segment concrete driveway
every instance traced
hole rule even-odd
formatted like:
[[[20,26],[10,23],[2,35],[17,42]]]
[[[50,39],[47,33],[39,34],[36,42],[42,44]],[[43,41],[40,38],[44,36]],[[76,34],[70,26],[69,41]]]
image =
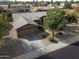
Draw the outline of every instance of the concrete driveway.
[[[55,51],[43,56],[36,58],[37,59],[79,59],[79,42],[77,42],[75,43],[70,45],[62,49]]]

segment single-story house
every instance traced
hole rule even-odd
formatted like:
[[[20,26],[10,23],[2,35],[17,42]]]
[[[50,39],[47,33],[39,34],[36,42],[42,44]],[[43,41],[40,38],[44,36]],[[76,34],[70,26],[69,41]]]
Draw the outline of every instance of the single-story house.
[[[30,5],[25,5],[20,3],[18,4],[11,4],[9,10],[13,13],[18,13],[23,12],[21,13],[25,12],[29,12],[30,10]]]
[[[20,3],[16,4],[11,4],[9,8],[8,4],[4,5],[1,5],[0,4],[1,8],[2,6],[5,12],[9,10],[10,12],[15,13],[21,13],[26,12],[30,12],[30,10],[31,8],[29,4],[25,4]]]
[[[36,10],[34,11],[38,12],[51,10],[55,8],[54,6],[46,6],[42,7],[44,6],[40,6],[35,8]]]
[[[62,2],[61,1],[60,6],[64,6],[65,4],[66,3]]]
[[[70,7],[74,8],[79,6],[77,3],[75,3],[70,5],[72,6]]]
[[[5,13],[7,10],[8,12],[8,5],[0,5],[3,9]]]
[[[38,32],[40,30],[40,26],[43,25],[43,18],[42,17],[46,15],[46,12],[35,12],[33,13],[16,13],[12,14],[13,20],[13,26],[14,28],[17,32],[18,37],[22,37],[28,35],[34,34]]]

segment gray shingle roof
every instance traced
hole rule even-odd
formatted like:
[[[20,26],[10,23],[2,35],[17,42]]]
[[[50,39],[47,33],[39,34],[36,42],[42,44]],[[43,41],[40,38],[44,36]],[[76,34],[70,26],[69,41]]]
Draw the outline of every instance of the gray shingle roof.
[[[33,21],[35,20],[39,20],[39,18],[47,14],[45,13],[47,12],[36,12],[32,13],[16,13],[12,14],[13,22],[14,29],[17,29],[25,25],[30,24],[35,25],[39,25],[35,22]]]
[[[8,10],[8,5],[0,5],[2,7],[3,7],[4,10]]]
[[[34,12],[32,13],[16,13],[12,14],[13,21],[16,21],[18,18],[23,16],[23,17],[28,19],[31,20],[39,20],[39,18],[47,14],[45,13],[47,12]]]
[[[19,19],[13,22],[14,29],[17,29],[25,25],[30,24],[35,25],[39,25],[32,20],[29,20],[23,17],[20,17]]]

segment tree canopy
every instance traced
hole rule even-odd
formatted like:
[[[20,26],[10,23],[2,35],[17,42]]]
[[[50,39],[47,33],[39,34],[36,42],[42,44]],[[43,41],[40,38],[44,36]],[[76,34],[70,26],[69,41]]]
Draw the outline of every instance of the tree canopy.
[[[67,9],[72,9],[71,4],[72,3],[65,3],[64,8]]]
[[[3,9],[0,5],[0,13],[4,12],[3,11]]]
[[[0,40],[5,34],[7,30],[8,33],[7,29],[9,28],[9,23],[10,25],[9,20],[10,22],[11,13],[9,12],[4,13],[3,10],[1,8],[2,11],[0,11]]]
[[[5,32],[8,27],[8,23],[7,16],[5,16],[2,14],[0,14],[0,38],[2,38],[5,34]]]
[[[52,23],[52,26],[53,24],[56,28],[60,23],[61,25],[61,22],[66,21],[62,19],[65,19],[64,14],[65,16],[65,12],[63,10],[59,9],[55,9],[53,10],[49,10],[47,13],[45,18],[44,19],[44,27],[48,28],[50,26],[48,25]]]
[[[49,10],[47,13],[45,18],[44,19],[44,27],[52,31],[52,35],[54,40],[54,33],[56,30],[59,31],[63,30],[63,29],[66,25],[67,21],[66,23],[66,18],[64,17],[65,13],[63,10],[59,9],[55,9],[53,10]]]

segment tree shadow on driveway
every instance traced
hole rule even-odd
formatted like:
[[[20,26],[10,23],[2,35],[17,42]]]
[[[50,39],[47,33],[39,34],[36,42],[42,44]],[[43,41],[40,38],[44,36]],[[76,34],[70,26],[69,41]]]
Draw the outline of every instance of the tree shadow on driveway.
[[[79,36],[79,28],[75,26],[68,26],[61,32],[63,32],[65,33],[61,35],[57,34],[55,35],[57,39],[58,38],[59,41],[64,40],[66,40],[76,37],[78,34]],[[77,30],[78,30],[78,31],[74,31]]]

